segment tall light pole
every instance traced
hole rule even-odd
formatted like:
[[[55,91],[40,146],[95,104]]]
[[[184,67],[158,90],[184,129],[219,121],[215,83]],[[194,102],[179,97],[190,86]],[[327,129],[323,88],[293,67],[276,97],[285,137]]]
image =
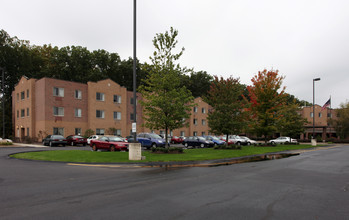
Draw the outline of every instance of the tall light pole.
[[[137,60],[136,55],[136,0],[134,0],[134,8],[133,13],[134,17],[133,24],[133,88],[134,114],[134,122],[132,126],[132,130],[134,138],[134,142],[136,143],[137,142],[136,137],[136,124],[137,120],[136,113],[137,113],[136,108],[137,99],[136,90],[136,64]]]
[[[320,79],[321,78],[317,78],[313,79],[313,132],[312,139],[316,138],[315,137],[315,81],[319,81]]]
[[[2,72],[2,113],[3,127],[3,131],[2,138],[5,138],[5,95],[4,93],[5,91],[4,84],[5,86],[4,81],[4,75],[5,69],[0,67],[0,69]]]

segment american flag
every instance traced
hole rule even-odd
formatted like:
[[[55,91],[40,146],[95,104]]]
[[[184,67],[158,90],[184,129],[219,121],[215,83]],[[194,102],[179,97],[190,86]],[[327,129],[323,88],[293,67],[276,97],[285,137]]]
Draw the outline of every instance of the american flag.
[[[321,111],[325,109],[329,106],[331,105],[331,97],[323,106],[321,110]]]

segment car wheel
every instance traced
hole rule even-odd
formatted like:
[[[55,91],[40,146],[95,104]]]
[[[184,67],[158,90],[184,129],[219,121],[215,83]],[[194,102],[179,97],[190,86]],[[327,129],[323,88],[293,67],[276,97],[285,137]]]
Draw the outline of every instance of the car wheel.
[[[51,147],[53,146],[53,145],[51,141],[49,143],[50,148]]]
[[[157,146],[154,142],[151,146],[152,148],[156,148]]]
[[[74,142],[71,142],[71,146],[74,146]]]
[[[288,142],[287,140],[285,143],[286,145],[290,143]]]
[[[44,141],[41,143],[45,146],[46,146],[45,141]]]
[[[92,150],[95,151],[97,151],[97,148],[95,144],[92,145]]]
[[[272,140],[271,145],[275,146],[273,145],[276,145],[274,141],[273,142]]]
[[[64,144],[61,146],[65,147],[67,145]]]
[[[217,145],[217,143],[214,143],[214,147],[218,146]]]
[[[113,145],[110,146],[110,151],[113,152],[115,151],[115,146]]]
[[[236,145],[240,146],[242,144],[239,142],[237,142]]]
[[[184,145],[187,149],[188,147],[188,143],[185,143]]]
[[[250,146],[252,144],[249,142],[247,142],[247,145]]]
[[[200,147],[203,148],[205,147],[205,144],[200,144]]]

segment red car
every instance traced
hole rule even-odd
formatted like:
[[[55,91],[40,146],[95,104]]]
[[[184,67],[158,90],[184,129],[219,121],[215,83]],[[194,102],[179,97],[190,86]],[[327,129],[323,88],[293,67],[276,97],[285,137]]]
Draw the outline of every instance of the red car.
[[[93,151],[97,151],[99,149],[103,149],[111,151],[128,151],[128,143],[123,141],[124,140],[119,137],[115,136],[102,136],[97,139],[94,139],[90,141],[90,146],[91,146]]]
[[[87,145],[87,139],[79,135],[71,135],[67,137],[66,138],[67,144],[73,146],[77,146],[75,145],[81,144],[83,146]]]
[[[171,141],[172,144],[182,144],[183,140],[183,138],[176,136],[172,136]]]

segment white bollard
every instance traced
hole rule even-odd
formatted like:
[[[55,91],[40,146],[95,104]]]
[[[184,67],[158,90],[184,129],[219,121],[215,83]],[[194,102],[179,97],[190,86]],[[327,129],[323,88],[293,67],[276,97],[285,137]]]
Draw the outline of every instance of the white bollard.
[[[317,144],[316,139],[311,139],[311,145],[313,146],[317,146]]]

